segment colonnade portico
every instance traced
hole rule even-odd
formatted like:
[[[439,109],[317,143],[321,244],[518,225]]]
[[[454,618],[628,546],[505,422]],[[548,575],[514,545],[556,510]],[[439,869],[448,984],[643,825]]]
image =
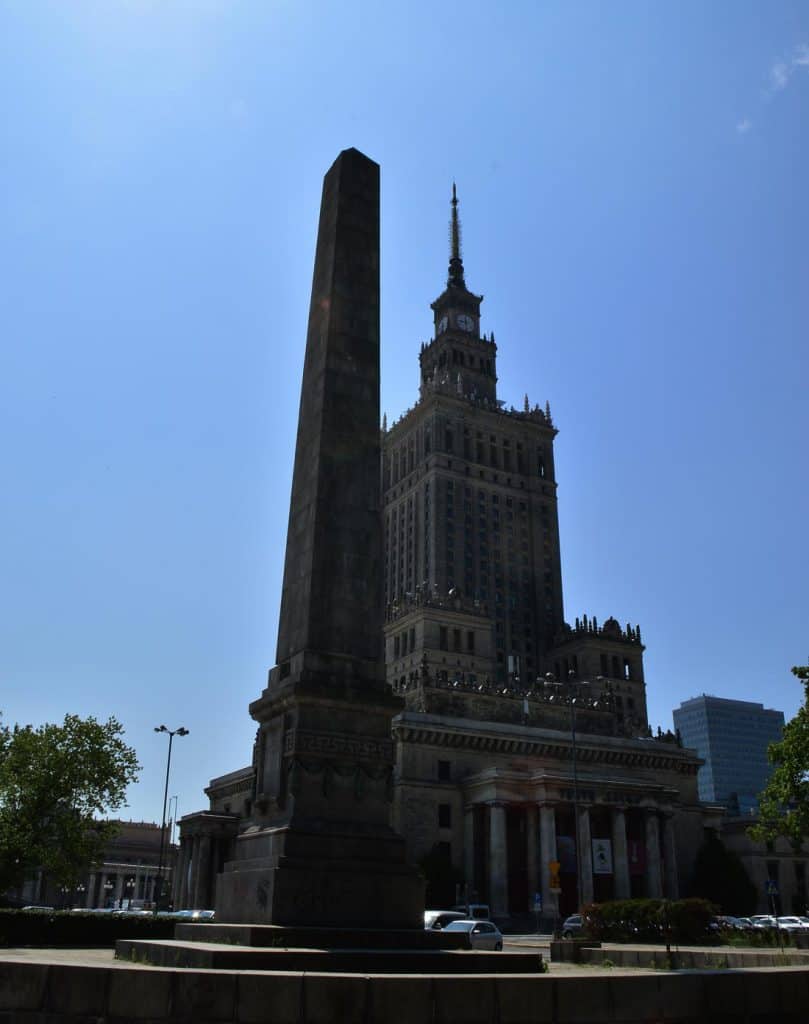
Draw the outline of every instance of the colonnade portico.
[[[180,844],[174,879],[173,902],[176,909],[211,909],[215,906],[216,886],[216,877],[226,859],[233,859],[232,846],[237,833],[239,819],[235,815],[201,812],[181,818],[180,825]]]
[[[543,916],[572,913],[580,905],[607,899],[625,899],[633,897],[678,898],[677,861],[671,794],[660,787],[659,793],[633,791],[628,785],[613,783],[608,793],[595,793],[593,782],[581,782],[575,803],[567,779],[555,779],[555,785],[543,784],[494,771],[470,781],[465,788],[464,860],[468,897],[487,901],[495,918],[532,910],[535,892],[541,895]],[[486,853],[482,861],[473,852],[481,844]],[[600,791],[610,784],[598,783]]]
[[[111,905],[115,907],[126,905],[128,901],[149,903],[153,898],[156,887],[157,865],[139,862],[133,863],[104,862],[100,867],[90,873],[86,881],[75,895],[81,898],[68,901],[77,905],[81,904],[88,909]],[[171,874],[171,864],[166,864],[163,869],[164,877]]]

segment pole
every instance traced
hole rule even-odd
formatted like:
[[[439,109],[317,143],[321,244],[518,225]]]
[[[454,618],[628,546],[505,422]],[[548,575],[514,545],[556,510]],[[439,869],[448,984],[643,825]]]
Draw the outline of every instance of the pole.
[[[165,831],[166,825],[166,813],[169,779],[171,756],[174,733],[170,731],[165,782],[164,797],[162,815],[159,857],[157,877],[157,890],[155,898],[155,914],[159,909],[159,905],[163,890],[163,881],[162,877],[164,854]]]
[[[577,765],[575,698],[570,697],[571,719],[572,760],[573,782],[574,831],[574,844],[576,860],[576,911],[581,912],[581,874],[578,814],[578,788]]]
[[[162,816],[159,857],[156,881],[157,890],[154,899],[154,914],[158,912],[160,900],[163,892],[163,879],[162,874],[163,870],[166,826],[166,815],[172,746],[174,735],[185,736],[189,734],[189,730],[182,726],[175,730],[169,730],[164,724],[159,727],[155,727],[154,732],[168,733],[169,739]]]
[[[774,892],[770,892],[770,900],[772,915],[775,921],[776,930],[779,947],[782,954],[784,951],[783,944],[783,940],[780,929],[776,912],[775,896]]]

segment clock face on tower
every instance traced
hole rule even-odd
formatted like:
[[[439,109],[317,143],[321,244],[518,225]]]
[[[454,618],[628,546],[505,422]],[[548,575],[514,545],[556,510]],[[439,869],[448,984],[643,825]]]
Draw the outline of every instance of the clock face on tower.
[[[456,317],[456,324],[459,329],[470,333],[474,328],[474,322],[473,318],[464,314],[461,314]]]
[[[437,334],[441,334],[447,329],[448,323],[448,319],[445,315],[437,324]]]

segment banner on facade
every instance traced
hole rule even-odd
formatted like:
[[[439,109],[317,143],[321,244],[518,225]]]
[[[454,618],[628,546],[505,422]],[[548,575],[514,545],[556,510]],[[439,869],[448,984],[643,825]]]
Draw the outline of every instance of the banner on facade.
[[[645,871],[645,848],[643,842],[639,840],[627,839],[627,853],[629,864],[629,871],[630,875],[643,875]]]
[[[612,847],[611,840],[595,838],[592,841],[592,866],[593,874],[604,875],[611,875],[613,871]]]
[[[561,866],[561,872],[575,874],[577,870],[575,839],[571,836],[557,836],[556,844],[557,846],[557,856]]]

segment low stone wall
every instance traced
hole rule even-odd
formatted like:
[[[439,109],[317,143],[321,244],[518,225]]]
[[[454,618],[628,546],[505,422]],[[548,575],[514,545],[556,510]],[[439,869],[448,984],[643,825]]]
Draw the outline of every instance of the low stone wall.
[[[679,949],[672,948],[670,954],[658,947],[638,947],[602,948],[582,947],[577,952],[574,962],[599,966],[606,962],[619,967],[669,969],[742,969],[746,968],[802,966],[809,972],[809,958],[807,954],[787,949],[782,953],[778,948],[768,950],[727,947],[717,947],[711,950]],[[807,1012],[807,1022],[809,1022],[809,1006]]]
[[[0,1023],[5,1024],[55,1024],[104,1020],[104,1024],[163,1024],[192,1021],[196,1024],[402,1024],[528,1024],[532,1022],[554,1024],[639,1024],[643,1022],[734,1024],[805,1024],[809,1013],[809,971],[796,968],[688,973],[624,974],[606,970],[603,976],[453,976],[449,977],[288,974],[179,970],[117,966],[78,966],[0,960]]]
[[[616,966],[628,968],[681,969],[715,969],[802,966],[809,970],[809,954],[789,947],[784,949],[717,946],[709,949],[679,948],[672,946],[670,954],[660,946],[613,944],[603,947],[600,942],[578,939],[565,940],[552,940],[550,944],[550,962]]]

